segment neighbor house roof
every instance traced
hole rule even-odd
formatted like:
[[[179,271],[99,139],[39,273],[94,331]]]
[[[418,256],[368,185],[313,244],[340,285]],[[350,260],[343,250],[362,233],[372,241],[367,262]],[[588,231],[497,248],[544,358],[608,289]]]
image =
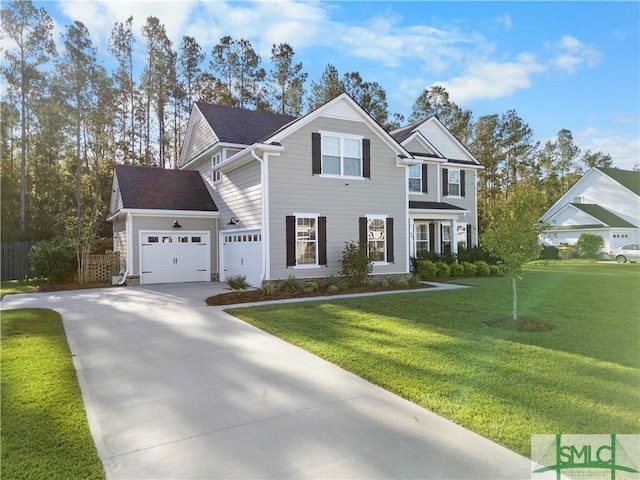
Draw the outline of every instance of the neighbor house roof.
[[[593,204],[586,204],[574,203],[571,205],[584,212],[603,223],[611,227],[628,228],[636,228],[635,226],[599,205]]]
[[[251,145],[269,136],[290,122],[294,121],[298,117],[276,114],[271,112],[257,111],[233,107],[214,105],[197,101],[196,105],[221,142],[247,145]]]
[[[195,170],[175,170],[147,167],[125,166],[116,166],[115,171],[124,209],[134,209],[175,210],[203,211],[218,211],[199,172]]]
[[[608,176],[634,193],[640,196],[640,171],[631,171],[614,168],[597,167],[597,169],[604,173]]]

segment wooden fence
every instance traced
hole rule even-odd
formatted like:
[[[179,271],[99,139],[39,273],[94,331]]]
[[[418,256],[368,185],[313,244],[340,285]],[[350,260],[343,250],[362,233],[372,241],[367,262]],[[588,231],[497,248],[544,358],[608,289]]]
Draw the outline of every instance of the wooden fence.
[[[29,251],[34,242],[3,242],[1,245],[1,280],[13,280],[29,278],[31,276],[29,258]]]

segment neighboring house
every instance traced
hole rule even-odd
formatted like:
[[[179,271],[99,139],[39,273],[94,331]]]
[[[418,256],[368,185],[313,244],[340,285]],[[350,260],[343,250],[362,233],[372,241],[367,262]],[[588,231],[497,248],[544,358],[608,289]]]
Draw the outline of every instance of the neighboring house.
[[[582,233],[589,233],[601,236],[604,240],[604,250],[608,251],[630,243],[638,243],[640,239],[640,172],[609,168],[593,167],[579,180],[540,218],[549,227],[540,237],[543,244],[557,246],[574,246]]]
[[[198,197],[180,203],[181,208],[172,208],[172,199],[159,200],[164,195],[179,195],[168,176],[160,182],[149,167],[116,167],[110,219],[114,220],[114,249],[124,253],[123,277],[130,283],[152,283],[168,281],[195,281],[182,274],[172,277],[170,273],[184,263],[183,256],[194,255],[202,260],[191,266],[214,280],[244,274],[252,285],[293,276],[300,279],[320,278],[339,274],[345,242],[359,241],[366,245],[375,276],[405,276],[410,270],[410,258],[420,252],[452,250],[477,244],[476,177],[480,165],[435,117],[388,133],[345,93],[328,103],[299,118],[235,108],[196,103],[191,113],[178,170],[171,172],[183,184],[193,181]],[[141,196],[152,195],[158,203],[138,205],[135,186],[125,196],[124,185],[137,185]],[[196,252],[196,246],[207,241],[208,256]],[[209,192],[211,205],[201,204],[203,187]],[[128,202],[120,200],[130,193],[134,196]],[[167,254],[153,253],[166,247]]]

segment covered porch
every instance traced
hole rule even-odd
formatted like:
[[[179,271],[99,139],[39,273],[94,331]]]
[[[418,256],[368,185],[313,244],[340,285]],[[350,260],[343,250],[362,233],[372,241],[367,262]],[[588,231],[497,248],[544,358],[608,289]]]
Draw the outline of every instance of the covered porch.
[[[416,257],[430,253],[441,254],[450,252],[456,255],[460,248],[469,248],[477,244],[477,230],[475,225],[471,223],[472,219],[469,211],[443,202],[417,202],[409,201],[409,219],[410,257]]]

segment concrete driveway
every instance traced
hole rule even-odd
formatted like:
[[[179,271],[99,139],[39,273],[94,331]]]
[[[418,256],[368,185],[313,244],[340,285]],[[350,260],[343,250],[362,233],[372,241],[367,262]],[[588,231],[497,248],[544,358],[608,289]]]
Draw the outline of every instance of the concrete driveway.
[[[224,287],[219,283],[114,288],[6,296],[1,308],[43,307],[61,312],[80,382],[91,430],[109,479],[328,478],[529,479],[531,461],[306,352],[224,313],[221,308],[205,306],[203,299]]]

